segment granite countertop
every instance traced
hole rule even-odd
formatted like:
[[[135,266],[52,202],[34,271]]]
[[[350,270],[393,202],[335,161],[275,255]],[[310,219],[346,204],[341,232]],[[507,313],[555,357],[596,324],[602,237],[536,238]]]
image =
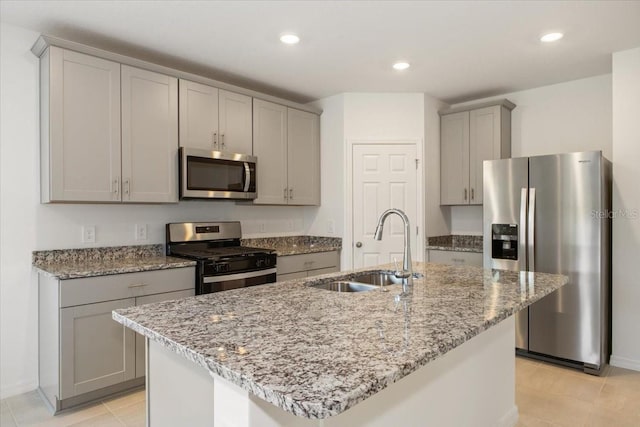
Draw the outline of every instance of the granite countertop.
[[[241,244],[247,246],[274,250],[278,256],[282,256],[302,254],[341,250],[342,246],[342,239],[333,237],[303,236],[285,236],[283,237],[255,238],[249,239],[242,239]]]
[[[33,252],[32,261],[34,268],[50,276],[61,280],[117,274],[195,266],[195,261],[172,257],[164,256],[163,251],[163,245],[154,245],[126,246],[94,248],[39,251]]]
[[[548,294],[565,284],[568,279],[564,276],[536,273],[523,273],[438,264],[414,263],[414,270],[424,276],[416,280],[408,296],[399,302],[394,297],[400,293],[400,285],[391,285],[388,292],[340,293],[312,288],[307,285],[351,277],[357,272],[328,274],[317,278],[302,279],[205,295],[179,300],[117,310],[112,313],[114,319],[199,365],[211,373],[216,374],[284,410],[301,417],[321,419],[339,414]]]
[[[457,251],[458,252],[468,252],[483,253],[483,236],[467,235],[447,235],[445,236],[438,236],[428,237],[426,249],[429,250]]]

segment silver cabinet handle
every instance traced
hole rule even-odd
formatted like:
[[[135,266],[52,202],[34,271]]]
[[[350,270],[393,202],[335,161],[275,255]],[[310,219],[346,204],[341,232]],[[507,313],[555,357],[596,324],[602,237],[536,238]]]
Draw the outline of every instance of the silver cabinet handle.
[[[289,199],[293,199],[293,190],[291,187],[289,190]]]
[[[127,179],[125,180],[124,181],[124,194],[129,195],[130,191],[130,181],[131,180]]]
[[[361,248],[362,246],[362,242],[358,241],[358,243],[357,241],[355,245],[357,248]]]
[[[215,149],[216,141],[216,134],[214,131],[212,134],[212,148]]]
[[[465,188],[464,191],[464,199],[466,202],[467,198],[467,188]]]
[[[218,144],[217,136],[217,132],[214,132],[213,137],[214,141],[213,145],[214,143],[214,148],[216,148]]]
[[[114,181],[113,192],[117,195],[119,192],[119,178],[116,178]]]
[[[142,283],[138,283],[140,284],[132,284],[127,287],[131,289],[138,288],[139,288],[147,286],[149,284]]]
[[[286,188],[284,188],[284,198],[285,200],[288,199],[288,189]]]
[[[474,190],[475,189],[471,188],[471,200],[474,200]]]
[[[225,144],[224,139],[225,135],[223,134],[221,134],[221,146],[224,151],[225,147]]]

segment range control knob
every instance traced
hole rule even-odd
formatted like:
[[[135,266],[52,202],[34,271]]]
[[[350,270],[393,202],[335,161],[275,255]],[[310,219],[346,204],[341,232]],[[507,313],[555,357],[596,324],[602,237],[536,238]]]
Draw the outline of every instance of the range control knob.
[[[257,259],[256,262],[256,267],[261,267],[264,263],[265,265],[265,260],[263,259]]]
[[[270,258],[267,258],[263,261],[265,261],[265,265],[268,266],[269,266],[273,263],[272,262]]]

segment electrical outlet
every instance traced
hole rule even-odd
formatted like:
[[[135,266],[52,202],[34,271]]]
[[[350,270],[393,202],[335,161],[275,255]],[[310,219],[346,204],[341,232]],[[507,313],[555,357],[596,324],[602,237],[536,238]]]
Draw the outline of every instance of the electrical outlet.
[[[335,232],[335,224],[334,220],[328,220],[327,223],[327,230],[328,234],[334,234]]]
[[[266,226],[265,222],[260,222],[259,225],[259,231],[262,232],[266,232]]]
[[[140,241],[146,241],[148,237],[148,233],[147,224],[136,224],[135,229],[135,240]]]
[[[85,243],[95,243],[96,239],[96,227],[92,225],[90,226],[83,226],[82,229],[82,242]]]

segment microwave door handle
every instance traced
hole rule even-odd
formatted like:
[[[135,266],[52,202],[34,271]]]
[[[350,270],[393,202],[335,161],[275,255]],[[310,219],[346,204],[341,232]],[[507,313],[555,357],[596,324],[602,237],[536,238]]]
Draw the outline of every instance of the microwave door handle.
[[[245,162],[244,161],[245,176],[244,193],[248,192],[249,190],[251,179],[251,170],[249,166],[249,163]]]

